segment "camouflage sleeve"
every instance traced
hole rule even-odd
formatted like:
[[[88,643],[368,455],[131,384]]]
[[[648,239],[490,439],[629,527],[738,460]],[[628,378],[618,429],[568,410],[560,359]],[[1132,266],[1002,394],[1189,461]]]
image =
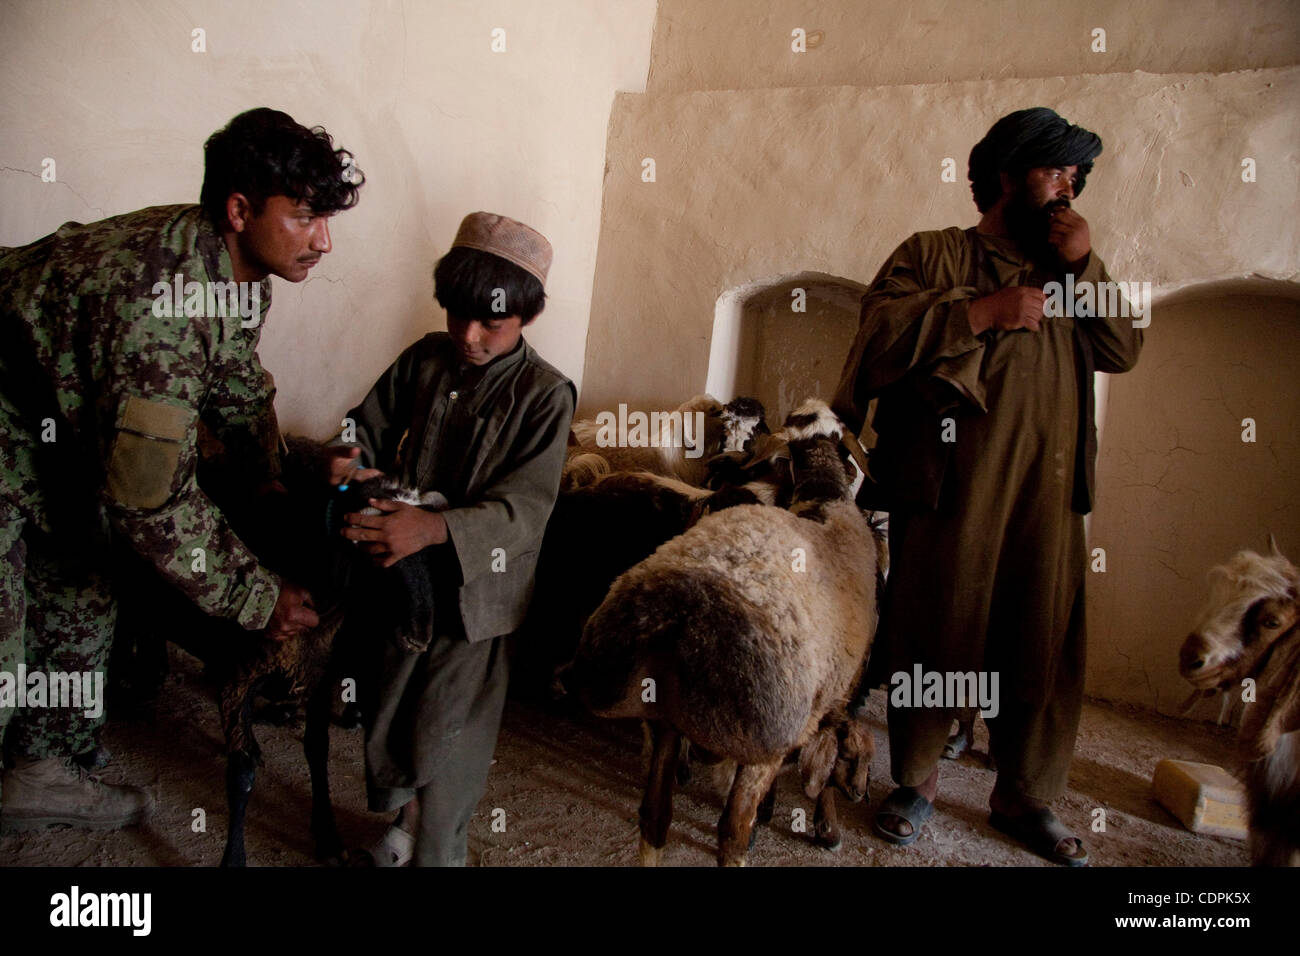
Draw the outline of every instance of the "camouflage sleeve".
[[[213,383],[202,411],[202,419],[225,450],[227,474],[245,488],[251,489],[280,476],[279,446],[280,436],[274,408],[275,385],[271,374],[265,370],[254,352],[248,359],[235,361],[226,366]]]
[[[423,340],[406,349],[378,379],[360,404],[349,411],[342,424],[342,433],[330,444],[343,447],[361,447],[360,466],[380,469],[389,474],[393,474],[397,450],[402,435],[410,423],[413,399]]]
[[[124,324],[99,400],[100,453],[105,475],[103,502],[114,529],[170,583],[208,614],[235,619],[248,630],[265,627],[279,595],[279,579],[258,562],[196,482],[197,428],[200,409],[226,354],[251,353],[242,337],[254,334],[228,319],[197,320],[151,316],[147,303],[132,302],[119,308],[110,319]]]

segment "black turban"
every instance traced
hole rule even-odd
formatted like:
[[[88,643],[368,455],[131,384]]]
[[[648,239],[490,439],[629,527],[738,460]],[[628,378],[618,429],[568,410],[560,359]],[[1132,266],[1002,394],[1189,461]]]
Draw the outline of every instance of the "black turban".
[[[982,213],[995,204],[1001,193],[1000,173],[1019,174],[1035,167],[1052,166],[1078,166],[1075,195],[1081,193],[1096,156],[1102,152],[1101,139],[1095,133],[1071,124],[1049,108],[1037,107],[1011,113],[997,121],[982,140],[973,147],[969,159],[968,173],[977,207]]]

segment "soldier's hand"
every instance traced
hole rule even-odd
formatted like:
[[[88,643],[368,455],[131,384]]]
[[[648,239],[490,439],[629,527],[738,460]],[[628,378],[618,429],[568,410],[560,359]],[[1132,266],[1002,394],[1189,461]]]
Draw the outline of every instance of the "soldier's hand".
[[[1027,329],[1037,332],[1044,317],[1043,313],[1046,297],[1042,289],[1030,286],[1014,286],[1001,289],[990,295],[973,300],[968,308],[968,320],[973,332],[977,335],[990,328],[1002,330]]]
[[[360,448],[359,447],[331,449],[330,470],[328,478],[330,484],[335,486],[353,481],[362,481],[382,474],[381,470],[362,468],[357,460],[361,452]]]
[[[319,625],[319,618],[312,608],[310,591],[286,581],[282,581],[279,596],[269,621],[265,629],[265,634],[269,639],[281,641],[298,636]]]
[[[1086,220],[1077,212],[1071,208],[1059,206],[1052,209],[1047,241],[1056,251],[1063,265],[1073,269],[1081,269],[1091,249],[1089,228]]]

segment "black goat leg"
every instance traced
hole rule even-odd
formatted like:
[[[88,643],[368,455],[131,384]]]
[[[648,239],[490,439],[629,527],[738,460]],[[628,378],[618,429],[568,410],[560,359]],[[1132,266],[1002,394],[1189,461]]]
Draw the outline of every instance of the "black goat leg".
[[[256,759],[244,751],[236,751],[229,754],[226,772],[226,786],[229,815],[229,823],[226,847],[221,863],[221,867],[244,867],[248,864],[246,859],[244,826],[247,807],[256,776]]]
[[[221,863],[221,867],[243,867],[247,865],[245,846],[245,821],[247,809],[255,781],[259,753],[251,724],[251,710],[255,689],[245,685],[242,694],[231,692],[223,693],[220,701],[227,748],[226,789],[229,819],[226,847]]]
[[[332,715],[331,698],[335,683],[331,674],[317,684],[308,699],[304,742],[305,755],[310,769],[312,792],[311,832],[315,840],[315,854],[318,861],[330,866],[346,866],[349,856],[338,831],[329,791],[329,727]]]

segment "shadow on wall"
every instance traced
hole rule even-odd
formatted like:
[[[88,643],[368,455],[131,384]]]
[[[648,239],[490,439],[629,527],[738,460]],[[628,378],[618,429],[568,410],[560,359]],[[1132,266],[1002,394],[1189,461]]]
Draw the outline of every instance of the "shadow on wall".
[[[1098,467],[1099,493],[1089,535],[1094,570],[1088,582],[1089,656],[1088,694],[1175,712],[1191,690],[1177,673],[1177,652],[1207,594],[1207,571],[1245,547],[1264,551],[1270,532],[1293,561],[1300,553],[1300,394],[1300,288],[1288,282],[1253,279],[1208,284],[1181,290],[1154,302],[1141,360],[1132,372],[1111,378]],[[1215,719],[1219,702],[1205,701],[1192,711],[1193,718]],[[1097,548],[1104,550],[1105,572],[1096,570]]]
[[[716,301],[706,391],[724,403],[738,395],[756,397],[764,404],[769,425],[776,427],[797,404],[812,395],[830,401],[857,330],[861,298],[867,287],[851,280],[819,272],[800,272],[752,282],[725,292]]]

